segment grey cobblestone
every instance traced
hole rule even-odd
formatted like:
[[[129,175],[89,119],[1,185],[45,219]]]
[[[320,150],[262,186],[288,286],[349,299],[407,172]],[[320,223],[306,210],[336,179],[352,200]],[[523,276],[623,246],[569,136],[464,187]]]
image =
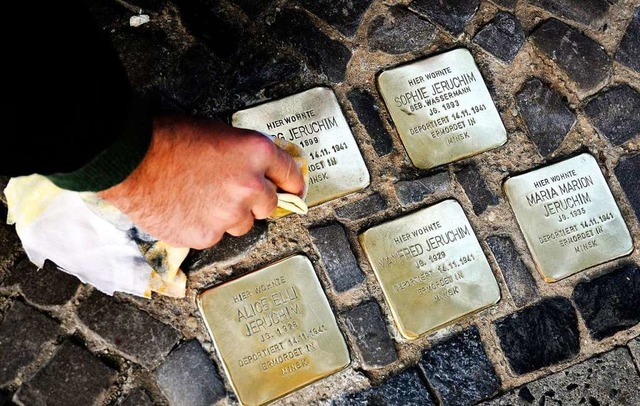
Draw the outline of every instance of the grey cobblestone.
[[[212,264],[229,261],[239,257],[243,255],[265,237],[268,229],[267,225],[265,221],[256,221],[253,228],[246,234],[240,237],[236,237],[226,234],[222,240],[214,246],[205,250],[191,251],[183,264],[185,270],[197,270]]]
[[[473,41],[489,52],[503,61],[510,63],[516,56],[523,45],[525,40],[524,30],[514,15],[507,12],[498,12],[491,21],[488,22],[475,36]]]
[[[586,1],[578,0],[529,0],[531,4],[541,7],[552,13],[587,25],[601,22],[607,14],[611,3],[606,0],[590,0]]]
[[[431,20],[440,25],[453,34],[458,35],[462,33],[466,24],[475,14],[480,4],[480,0],[464,0],[452,2],[445,2],[437,0],[414,0],[408,5],[417,12],[427,16]]]
[[[194,339],[180,345],[170,353],[162,364],[154,373],[160,387],[172,406],[209,406],[222,399],[226,393],[223,382],[220,378],[212,361],[207,353],[202,347],[198,340]]]
[[[590,333],[594,338],[600,340],[640,323],[640,269],[636,264],[628,263],[607,273],[593,280],[579,284],[575,287],[572,298],[581,314]]]
[[[499,266],[508,288],[509,292],[517,307],[522,307],[532,303],[538,296],[538,290],[531,272],[525,265],[515,249],[512,241],[509,237],[497,236],[491,236],[487,238],[487,242]]]
[[[351,57],[351,51],[341,43],[328,37],[315,26],[304,12],[290,9],[280,11],[271,27],[277,37],[293,46],[302,53],[308,57],[312,66],[321,73],[325,73],[330,81],[337,82],[344,80],[346,67]]]
[[[457,335],[435,345],[425,351],[419,363],[420,367],[442,404],[447,405],[471,405],[491,396],[500,388],[501,382],[488,358],[476,327],[472,327]]]
[[[358,305],[358,306],[344,313],[345,322],[350,332],[354,337],[358,351],[363,361],[367,368],[379,368],[397,361],[398,358],[394,344],[390,336],[378,304],[374,300]]]
[[[49,363],[19,389],[15,397],[20,404],[28,405],[101,405],[104,400],[106,391],[114,382],[117,374],[115,370],[105,364],[85,348],[67,341],[60,348]]]
[[[499,339],[500,345],[513,371],[518,374],[523,374],[573,358],[579,353],[580,345],[576,311],[567,299],[560,297],[546,298],[532,305],[494,322],[495,329]]]
[[[137,362],[149,368],[156,367],[182,336],[176,329],[157,320],[147,313],[127,304],[118,302],[112,298],[95,290],[91,295],[80,304],[77,312],[80,319],[83,323]]]
[[[42,352],[44,343],[55,341],[60,329],[57,322],[31,307],[16,301],[8,311],[0,325],[0,387],[17,377],[19,370],[34,361]]]
[[[420,376],[419,371],[415,368],[409,368],[389,378],[380,386],[371,388],[358,392],[346,395],[332,401],[331,406],[380,405],[426,406],[435,405]]]
[[[609,75],[611,60],[600,44],[576,29],[556,19],[551,18],[540,25],[533,33],[531,37],[536,46],[542,50],[550,58],[557,63],[578,86],[582,90],[590,90],[596,88]],[[562,41],[557,40],[562,37]]]
[[[640,73],[640,7],[637,7],[634,12],[633,16],[619,45],[615,55],[615,59]]]
[[[435,193],[442,193],[449,189],[451,185],[451,179],[448,172],[440,172],[429,176],[414,180],[410,180],[400,181],[395,184],[395,190],[399,200],[404,205],[420,202],[428,196]]]
[[[635,212],[638,219],[640,219],[640,189],[637,185],[638,178],[637,174],[640,173],[640,154],[635,154],[623,158],[618,164],[615,169],[615,173],[629,201]]]
[[[304,7],[332,25],[347,36],[351,36],[359,26],[362,16],[372,2],[372,0],[298,0]]]
[[[488,186],[483,176],[474,165],[466,165],[455,174],[458,181],[463,187],[469,199],[471,200],[475,214],[478,215],[482,214],[489,206],[496,205],[498,202],[498,198]]]
[[[387,204],[383,196],[378,193],[374,193],[358,201],[336,208],[336,214],[338,218],[345,218],[351,220],[357,220],[384,210],[387,208]]]
[[[60,270],[51,261],[46,261],[42,269],[38,269],[38,267],[25,258],[16,265],[9,276],[3,283],[4,286],[18,285],[26,298],[30,301],[40,305],[62,305],[68,302],[74,295],[81,283],[76,277]]]
[[[359,120],[363,125],[372,141],[374,149],[378,156],[383,156],[387,155],[393,151],[393,143],[390,136],[384,127],[382,120],[380,116],[380,111],[376,104],[374,97],[366,90],[359,88],[353,88],[347,94],[348,98],[357,114]]]
[[[310,231],[314,244],[319,252],[333,288],[339,292],[344,292],[352,288],[364,280],[364,275],[360,269],[354,256],[344,230],[340,224],[332,224],[327,226],[319,227],[311,229]]]
[[[631,340],[628,344],[629,347],[632,354],[635,359],[636,363],[636,365],[638,365],[640,371],[640,337],[636,337],[635,339]]]
[[[575,113],[567,107],[567,102],[559,93],[537,78],[531,78],[524,85],[522,89],[517,95],[518,106],[529,131],[530,137],[542,155],[547,156],[558,148],[576,120]]]
[[[636,135],[640,133],[640,117],[634,113],[640,109],[640,93],[626,84],[622,84],[608,89],[590,101],[585,107],[585,111],[594,125],[604,136],[610,140],[613,145],[621,145]]]
[[[525,386],[515,389],[488,402],[480,404],[489,406],[526,405],[536,404],[541,405],[549,404],[556,405],[635,405],[640,403],[640,379],[628,351],[624,348],[617,348],[612,351],[599,355],[562,371],[529,383]]]
[[[425,48],[430,44],[436,32],[435,28],[432,24],[413,13],[405,7],[396,5],[389,7],[387,13],[377,16],[371,23],[368,33],[369,40],[368,45],[371,50],[379,50],[391,54],[400,54]]]

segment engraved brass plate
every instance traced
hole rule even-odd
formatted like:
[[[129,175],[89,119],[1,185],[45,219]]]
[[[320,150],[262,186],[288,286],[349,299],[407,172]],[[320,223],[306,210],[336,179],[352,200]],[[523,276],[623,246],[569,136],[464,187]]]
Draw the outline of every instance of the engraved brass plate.
[[[260,405],[268,403],[302,387],[348,366],[350,359],[347,347],[323,290],[310,262],[306,257],[298,255],[287,258],[267,267],[205,291],[198,296],[198,306],[216,348],[222,360],[225,371],[241,403],[245,405]]]
[[[378,279],[399,331],[406,339],[414,339],[422,334],[446,325],[468,314],[498,302],[500,298],[499,287],[473,230],[461,206],[457,201],[449,199],[411,214],[371,228],[362,233],[359,238],[374,272]]]
[[[370,184],[370,175],[335,95],[331,88],[317,87],[300,93],[235,112],[232,117],[232,126],[251,129],[274,135],[295,143],[304,149],[307,154],[309,173],[309,187],[306,199],[307,206],[311,207],[365,188]]]
[[[601,263],[631,253],[633,244],[629,231],[600,169],[594,157],[585,153],[575,157],[506,180],[503,187],[539,272],[545,281],[554,282]]]
[[[459,48],[405,65],[384,71],[378,77],[378,87],[413,165],[419,168],[427,169],[458,160],[503,145],[507,140],[506,131],[472,55],[467,49]]]

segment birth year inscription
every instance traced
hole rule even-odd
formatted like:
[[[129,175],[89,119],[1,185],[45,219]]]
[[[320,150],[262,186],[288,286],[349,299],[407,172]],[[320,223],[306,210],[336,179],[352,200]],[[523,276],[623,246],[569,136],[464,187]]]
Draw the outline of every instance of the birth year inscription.
[[[236,127],[251,129],[274,135],[296,144],[304,150],[308,161],[309,179],[309,187],[306,199],[307,206],[311,207],[362,189],[369,185],[370,177],[364,161],[335,95],[330,88],[317,87],[300,93],[235,112],[231,123]]]
[[[198,305],[214,344],[221,357],[225,371],[241,403],[247,405],[260,405],[268,403],[315,381],[345,368],[350,362],[347,347],[325,295],[310,262],[306,257],[297,255],[286,259],[260,270],[208,290],[198,296]]]
[[[545,281],[554,282],[591,267],[632,252],[633,244],[629,231],[603,175],[594,157],[587,152],[575,157],[520,175],[509,178],[504,184],[504,189],[539,272]]]
[[[459,48],[434,56],[384,71],[378,76],[378,87],[412,163],[419,168],[427,169],[461,159],[500,146],[506,142],[506,131],[482,77],[469,50]]]
[[[471,313],[498,302],[500,298],[499,288],[488,262],[460,204],[454,200],[450,199],[411,214],[371,228],[362,233],[359,238],[368,259],[381,286],[399,331],[406,339],[414,339],[425,333],[443,326]]]

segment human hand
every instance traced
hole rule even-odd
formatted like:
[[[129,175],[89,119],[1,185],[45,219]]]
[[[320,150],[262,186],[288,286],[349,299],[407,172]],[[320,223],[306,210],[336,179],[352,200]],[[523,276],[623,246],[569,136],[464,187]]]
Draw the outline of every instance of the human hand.
[[[281,190],[298,195],[303,194],[304,180],[300,169],[289,155],[260,133],[233,127],[221,122],[187,116],[168,116],[155,119],[151,144],[142,162],[124,181],[97,194],[123,212],[141,229],[156,238],[174,246],[202,249],[215,245],[226,233],[238,237],[251,230],[255,219],[265,219],[273,213],[277,205],[277,191]]]

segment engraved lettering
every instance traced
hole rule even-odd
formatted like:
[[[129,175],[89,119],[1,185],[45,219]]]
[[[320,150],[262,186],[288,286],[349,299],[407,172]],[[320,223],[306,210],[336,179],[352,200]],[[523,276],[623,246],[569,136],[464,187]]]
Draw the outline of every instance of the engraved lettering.
[[[320,132],[329,130],[333,128],[338,127],[338,123],[336,118],[333,115],[332,117],[324,118],[320,120],[310,122],[310,123],[301,125],[301,126],[290,128],[288,131],[289,135],[288,140],[291,141],[305,137]]]
[[[430,237],[425,240],[426,246],[425,248],[428,252],[451,243],[456,241],[467,237],[471,235],[471,233],[467,225],[463,227],[458,227],[454,229],[438,235]]]
[[[543,206],[544,210],[544,216],[546,217],[566,211],[570,209],[579,207],[588,203],[591,203],[591,199],[588,193],[579,193],[574,196],[569,197],[560,199],[550,203],[547,203]]]
[[[432,84],[432,96],[434,96],[466,86],[467,86],[471,83],[476,81],[475,75],[471,71],[470,73],[466,73]]]

